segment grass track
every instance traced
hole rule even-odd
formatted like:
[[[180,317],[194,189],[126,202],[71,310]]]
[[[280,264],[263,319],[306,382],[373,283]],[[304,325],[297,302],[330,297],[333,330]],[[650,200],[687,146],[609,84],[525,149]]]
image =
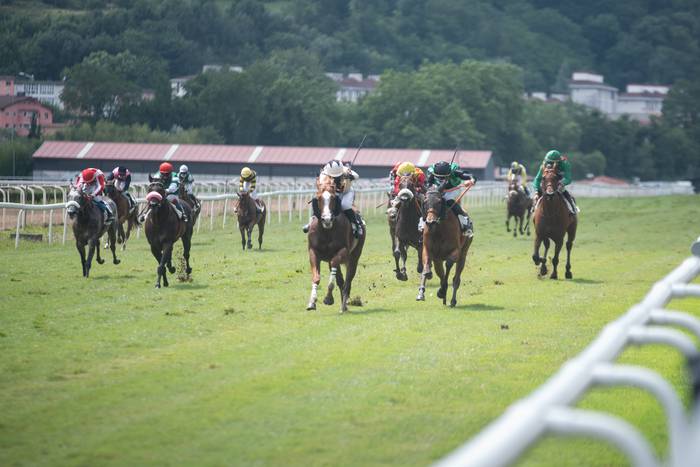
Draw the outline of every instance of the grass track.
[[[0,465],[260,465],[426,465],[475,434],[513,402],[542,384],[564,362],[578,353],[612,320],[645,295],[651,285],[688,256],[690,242],[700,234],[698,197],[671,197],[629,200],[581,200],[581,225],[573,253],[573,281],[537,280],[530,258],[532,238],[514,240],[504,232],[502,211],[473,210],[477,231],[455,310],[444,308],[435,296],[436,280],[430,282],[426,303],[416,303],[417,277],[411,267],[408,284],[394,280],[386,225],[382,217],[369,218],[367,242],[353,292],[366,303],[338,316],[339,304],[305,312],[310,283],[304,237],[296,224],[270,225],[263,251],[241,252],[238,233],[216,231],[195,236],[192,253],[193,281],[155,291],[155,264],[144,239],[132,241],[119,266],[94,264],[90,280],[81,279],[79,258],[73,247],[22,244],[17,252],[6,238],[0,244]],[[623,415],[647,435],[660,455],[665,452],[666,439],[661,408],[652,398],[633,388],[592,391],[579,405]],[[595,441],[547,439],[525,456],[524,465],[617,465],[625,461],[615,450]],[[668,349],[652,347],[627,350],[621,359],[628,363],[642,362],[666,376],[686,397],[682,358]],[[698,300],[674,303],[675,309],[697,310]]]

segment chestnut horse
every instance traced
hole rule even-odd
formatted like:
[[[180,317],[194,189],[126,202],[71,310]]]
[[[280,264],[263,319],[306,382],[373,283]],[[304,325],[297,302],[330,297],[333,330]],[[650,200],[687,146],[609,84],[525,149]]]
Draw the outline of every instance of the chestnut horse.
[[[116,205],[117,233],[117,241],[122,244],[122,250],[126,249],[126,241],[130,238],[130,233],[133,227],[139,224],[137,219],[138,215],[138,210],[136,205],[130,212],[129,207],[129,202],[124,194],[115,189],[114,184],[114,180],[106,181],[104,192]],[[127,221],[127,228],[125,232],[123,225]]]
[[[571,271],[570,256],[577,229],[577,216],[571,215],[559,186],[560,179],[555,163],[553,167],[545,168],[542,180],[541,188],[543,193],[536,205],[533,219],[535,227],[536,235],[532,259],[536,265],[540,265],[539,275],[543,276],[547,274],[546,260],[551,238],[555,245],[555,252],[552,261],[553,270],[550,279],[557,279],[557,267],[559,260],[559,256],[564,240],[565,233],[567,236],[566,246],[567,252],[566,272],[565,276],[568,280],[573,277]],[[541,242],[545,245],[544,256],[540,258],[539,253]]]
[[[509,183],[507,201],[507,214],[506,227],[508,232],[510,232],[510,221],[511,217],[515,217],[515,225],[513,231],[513,236],[517,238],[518,224],[519,224],[520,235],[524,235],[526,230],[528,237],[530,234],[530,220],[532,212],[532,201],[522,189],[517,182],[514,180]],[[525,219],[525,228],[522,226]]]
[[[162,277],[164,287],[169,287],[166,270],[166,265],[171,275],[177,270],[172,265],[172,255],[173,245],[178,239],[182,240],[187,275],[191,273],[192,269],[189,264],[189,260],[193,228],[190,206],[186,203],[180,203],[189,221],[182,221],[178,216],[175,208],[167,198],[163,185],[159,182],[153,182],[149,185],[147,199],[148,205],[144,229],[153,255],[158,262],[156,288],[160,288]]]
[[[416,193],[413,175],[404,175],[399,179],[399,191],[395,197],[399,202],[396,207],[396,213],[394,217],[389,216],[389,229],[392,242],[392,250],[396,265],[395,273],[398,280],[404,281],[408,279],[406,271],[407,250],[410,245],[417,250],[418,256],[417,273],[421,273],[423,269],[422,256],[422,235],[418,229],[418,223],[422,214],[423,199],[422,195]],[[400,258],[402,262],[401,268],[399,264]]]
[[[263,240],[267,210],[264,208],[262,212],[257,211],[255,201],[248,192],[242,192],[238,194],[238,203],[236,209],[243,250],[246,250],[246,243],[248,249],[252,249],[252,232],[255,226],[258,225],[258,237],[259,249],[261,249]],[[260,203],[265,208],[265,202],[261,198]],[[246,232],[247,234],[247,243],[246,240]]]
[[[423,270],[417,300],[425,300],[425,286],[426,280],[432,278],[431,261],[434,265],[435,270],[440,280],[440,287],[437,293],[438,298],[442,298],[444,304],[446,304],[448,278],[452,267],[456,265],[455,272],[452,283],[453,291],[449,307],[454,307],[457,302],[456,297],[461,281],[461,274],[464,268],[468,251],[472,242],[472,237],[467,237],[462,234],[459,220],[452,210],[448,208],[439,190],[435,187],[431,187],[427,192],[424,206],[425,216],[425,226],[423,232]]]
[[[312,278],[312,288],[307,310],[316,310],[317,291],[320,280],[320,261],[328,261],[330,272],[327,293],[323,301],[325,305],[332,305],[334,301],[333,295],[334,281],[341,291],[341,313],[348,310],[347,305],[351,290],[352,281],[355,275],[365,240],[366,228],[358,239],[354,238],[350,220],[340,211],[340,203],[335,191],[334,183],[319,179],[317,183],[318,192],[313,202],[316,216],[309,225],[308,240],[308,247]],[[346,274],[344,279],[340,267],[344,263],[346,267]]]
[[[93,255],[97,253],[96,261],[101,265],[105,262],[100,256],[99,241],[104,232],[108,234],[108,241],[113,257],[113,264],[121,263],[116,256],[116,220],[109,225],[105,223],[102,210],[95,204],[90,196],[71,184],[71,190],[67,197],[66,210],[69,217],[72,221],[72,227],[76,243],[76,247],[80,255],[81,260],[83,277],[89,277]],[[111,200],[106,198],[105,202],[109,204],[114,213],[116,207]],[[90,245],[86,259],[85,245]]]

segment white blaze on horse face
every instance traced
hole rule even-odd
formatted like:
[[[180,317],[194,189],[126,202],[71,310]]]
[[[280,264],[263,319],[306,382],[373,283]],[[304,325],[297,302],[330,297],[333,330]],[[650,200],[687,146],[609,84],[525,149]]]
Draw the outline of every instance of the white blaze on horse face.
[[[332,215],[330,209],[330,203],[331,195],[329,191],[324,191],[322,195],[323,204],[322,211],[322,216],[321,216],[323,221],[331,221]]]

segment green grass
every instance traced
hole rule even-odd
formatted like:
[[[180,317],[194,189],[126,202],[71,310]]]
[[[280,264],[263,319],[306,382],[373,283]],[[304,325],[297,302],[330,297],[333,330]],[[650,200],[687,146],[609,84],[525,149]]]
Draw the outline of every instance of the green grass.
[[[573,281],[538,280],[530,259],[532,238],[511,239],[503,229],[503,210],[473,210],[477,230],[455,309],[444,308],[435,296],[436,280],[431,281],[425,303],[416,303],[417,275],[411,273],[407,284],[394,280],[386,225],[381,217],[369,217],[367,242],[353,291],[365,304],[339,316],[338,305],[305,312],[310,283],[304,237],[297,224],[270,225],[263,251],[241,252],[238,233],[217,231],[197,234],[192,248],[193,283],[173,283],[169,289],[154,290],[156,264],[143,238],[130,244],[119,265],[94,265],[90,279],[81,278],[79,258],[74,248],[23,243],[17,251],[4,234],[0,251],[0,465],[381,465],[425,465],[441,457],[482,429],[512,403],[530,393],[593,340],[603,327],[644,296],[652,284],[680,263],[699,232],[700,207],[696,196],[625,200],[583,200],[579,234],[573,253]],[[595,389],[579,405],[622,415],[648,436],[659,455],[666,453],[666,431],[660,405],[637,389]],[[613,449],[596,441],[547,438],[524,457],[525,465],[619,465],[625,459]],[[682,359],[672,349],[652,347],[625,351],[622,362],[642,363],[666,376],[686,398],[687,388]],[[675,309],[697,310],[698,300],[674,303]]]

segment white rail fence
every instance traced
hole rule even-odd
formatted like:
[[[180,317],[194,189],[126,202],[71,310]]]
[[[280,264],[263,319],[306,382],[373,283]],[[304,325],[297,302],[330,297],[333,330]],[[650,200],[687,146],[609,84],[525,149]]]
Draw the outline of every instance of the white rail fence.
[[[697,467],[700,462],[700,355],[694,342],[687,334],[667,326],[682,327],[700,339],[700,320],[686,313],[665,309],[670,300],[700,296],[700,285],[688,283],[700,274],[700,237],[691,247],[692,256],[654,285],[643,301],[629,309],[626,314],[606,326],[597,339],[578,356],[568,362],[542,386],[529,396],[511,405],[504,414],[471,440],[437,463],[438,467],[469,466],[502,466],[511,464],[539,439],[549,434],[560,434],[592,437],[614,444],[637,466]],[[668,459],[659,460],[642,434],[626,421],[604,413],[573,408],[572,404],[591,388],[598,385],[607,386],[632,386],[646,390],[659,400],[665,412],[669,440]],[[687,359],[693,393],[691,414],[687,414],[679,397],[669,383],[656,373],[644,367],[617,364],[613,362],[628,345],[663,344],[677,348]]]

